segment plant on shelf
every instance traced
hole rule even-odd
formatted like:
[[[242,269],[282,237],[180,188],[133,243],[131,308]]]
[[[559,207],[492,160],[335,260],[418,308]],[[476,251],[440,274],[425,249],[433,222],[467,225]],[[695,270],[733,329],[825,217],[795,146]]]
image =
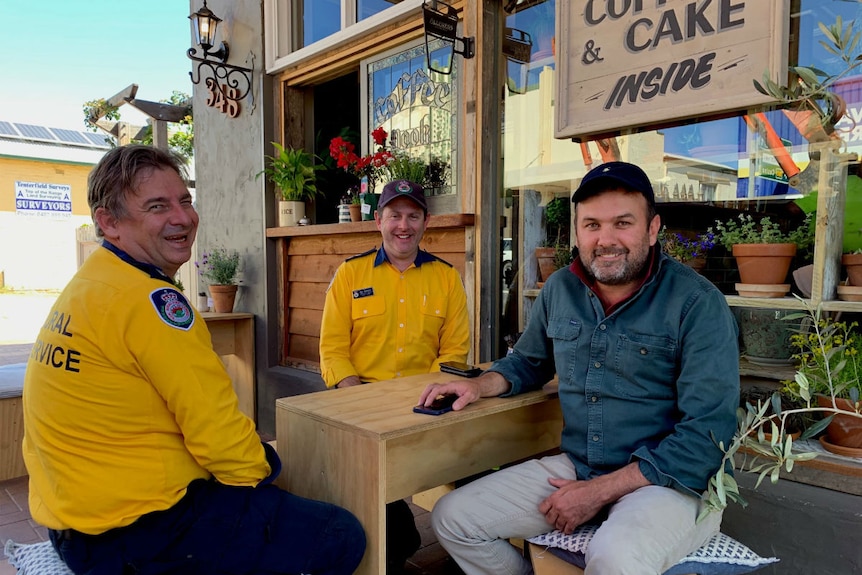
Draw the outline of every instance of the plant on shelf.
[[[663,251],[673,258],[681,263],[686,263],[696,259],[704,258],[709,250],[715,246],[716,241],[714,232],[709,231],[703,234],[699,234],[694,238],[688,237],[679,232],[671,233],[663,226],[659,233],[659,239]]]
[[[442,159],[436,156],[432,156],[426,168],[425,185],[431,189],[438,189],[442,188],[448,184],[450,168],[449,163]]]
[[[239,270],[240,258],[239,253],[235,250],[228,250],[224,248],[217,248],[209,252],[203,252],[201,256],[201,260],[194,262],[200,276],[210,285],[235,285],[237,282],[237,278]]]
[[[724,221],[717,220],[714,228],[709,228],[708,233],[713,233],[716,242],[721,244],[732,253],[736,260],[741,282],[736,286],[739,293],[745,296],[780,297],[789,291],[790,285],[784,283],[796,252],[810,249],[814,241],[814,223],[811,214],[806,215],[803,223],[788,231],[783,231],[779,223],[766,216],[757,220],[749,213],[740,213],[737,218]]]
[[[401,180],[405,180],[425,186],[427,173],[427,165],[425,161],[420,158],[413,157],[401,152],[395,152],[387,163],[385,171],[385,177],[386,181]]]
[[[710,512],[723,510],[729,502],[747,505],[730,470],[737,469],[758,474],[756,488],[768,476],[773,484],[778,482],[782,468],[790,474],[796,462],[814,459],[818,454],[813,451],[800,451],[788,431],[790,421],[800,416],[821,418],[802,432],[797,442],[806,441],[817,436],[835,421],[840,419],[845,427],[852,421],[862,425],[862,405],[859,400],[859,345],[853,324],[849,326],[823,318],[821,307],[812,308],[805,300],[800,300],[806,309],[806,313],[791,315],[786,319],[809,318],[811,326],[811,334],[799,334],[800,358],[805,358],[797,370],[794,381],[786,384],[783,391],[798,407],[784,408],[781,393],[776,392],[767,400],[747,404],[737,410],[737,430],[727,446],[722,442],[716,443],[724,454],[722,464],[711,479],[703,497],[705,505],[701,517]],[[827,449],[832,440],[830,435],[828,440],[820,439]],[[857,437],[862,439],[862,431]]]
[[[271,142],[278,153],[274,156],[266,156],[270,164],[257,174],[256,179],[265,174],[269,179],[280,191],[281,199],[285,201],[303,201],[313,198],[318,192],[315,181],[316,174],[323,166],[314,164],[314,156],[302,149],[292,148],[286,148],[276,142]]]
[[[364,156],[359,156],[355,151],[357,147],[342,134],[331,139],[329,147],[330,155],[336,162],[337,167],[356,177],[360,181],[365,177],[367,181],[368,191],[373,193],[377,182],[386,174],[387,166],[394,156],[387,150],[386,145],[388,134],[381,126],[371,132],[377,150]]]
[[[545,207],[545,239],[540,247],[535,248],[535,253],[539,269],[540,281],[544,282],[555,271],[570,264],[573,258],[571,248],[569,244],[569,232],[571,213],[570,201],[566,198],[556,197],[549,200]]]

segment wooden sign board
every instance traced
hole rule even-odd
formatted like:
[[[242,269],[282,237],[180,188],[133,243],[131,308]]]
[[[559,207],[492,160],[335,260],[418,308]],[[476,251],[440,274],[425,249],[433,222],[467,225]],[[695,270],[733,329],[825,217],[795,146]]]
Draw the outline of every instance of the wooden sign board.
[[[556,138],[582,139],[618,133],[623,129],[647,129],[685,118],[742,110],[774,101],[754,89],[753,80],[761,81],[767,69],[775,82],[786,77],[789,27],[789,0],[586,0],[577,2],[557,2],[557,43],[560,53],[556,105]]]

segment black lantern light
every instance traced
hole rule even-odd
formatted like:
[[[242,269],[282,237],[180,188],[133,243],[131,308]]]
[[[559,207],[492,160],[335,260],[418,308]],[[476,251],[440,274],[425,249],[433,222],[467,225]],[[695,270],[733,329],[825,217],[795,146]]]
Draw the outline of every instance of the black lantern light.
[[[197,68],[189,73],[193,83],[198,84],[201,78],[201,68],[205,66],[210,70],[211,74],[205,81],[208,87],[217,89],[227,99],[237,101],[242,99],[250,92],[252,69],[226,64],[229,57],[229,46],[227,42],[221,42],[217,50],[212,51],[214,44],[218,25],[222,20],[211,11],[204,0],[202,8],[188,17],[192,22],[195,41],[201,48],[203,52],[203,57],[197,56],[197,50],[194,46],[188,50],[187,54],[190,59],[198,63]]]
[[[447,75],[451,73],[452,67],[453,54],[457,53],[468,59],[474,56],[475,41],[473,37],[457,37],[457,31],[458,19],[457,12],[452,6],[440,0],[423,0],[424,31],[426,51],[426,59],[429,70]],[[428,45],[434,39],[441,40],[445,46],[446,53],[444,60],[446,64],[439,67],[436,62],[432,60],[432,51]],[[461,43],[460,49],[455,47],[456,40]]]

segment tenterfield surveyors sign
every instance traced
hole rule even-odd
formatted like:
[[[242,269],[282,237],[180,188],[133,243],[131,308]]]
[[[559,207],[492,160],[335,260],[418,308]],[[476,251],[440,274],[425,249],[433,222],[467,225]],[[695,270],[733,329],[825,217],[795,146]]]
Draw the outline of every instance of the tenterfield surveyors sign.
[[[561,57],[557,95],[556,137],[582,139],[592,136],[613,134],[623,129],[652,127],[687,117],[740,110],[772,101],[754,89],[753,80],[760,80],[766,70],[776,82],[786,74],[789,0],[585,0],[576,2],[557,2],[559,44]]]

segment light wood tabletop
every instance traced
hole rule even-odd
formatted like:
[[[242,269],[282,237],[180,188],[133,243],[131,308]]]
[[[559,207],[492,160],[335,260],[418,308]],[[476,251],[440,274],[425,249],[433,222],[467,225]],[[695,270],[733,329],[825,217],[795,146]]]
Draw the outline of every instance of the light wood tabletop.
[[[448,483],[559,447],[562,419],[555,384],[548,384],[544,389],[508,398],[484,398],[460,411],[436,416],[413,413],[412,409],[427,384],[455,379],[452,375],[437,373],[420,375],[370,384],[278,399],[276,405],[277,449],[284,465],[278,483],[295,494],[341,505],[354,513],[362,523],[368,539],[368,549],[357,574],[385,574],[385,504]]]

